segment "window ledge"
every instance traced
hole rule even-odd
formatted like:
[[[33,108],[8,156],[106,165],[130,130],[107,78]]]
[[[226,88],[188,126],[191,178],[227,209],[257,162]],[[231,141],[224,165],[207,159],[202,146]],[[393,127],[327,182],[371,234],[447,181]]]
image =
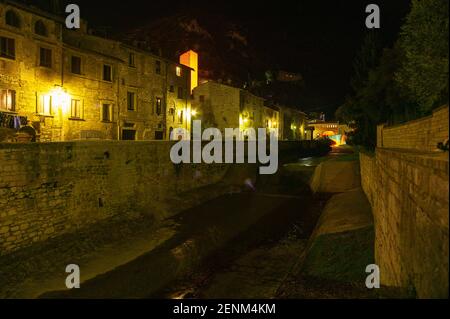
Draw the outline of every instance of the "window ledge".
[[[0,112],[3,113],[11,114],[16,115],[19,113],[16,111],[14,111],[3,109],[0,108]]]
[[[42,116],[48,118],[54,118],[54,115],[46,114],[36,113],[37,116]]]
[[[113,124],[113,121],[107,120],[102,120],[101,122],[105,124]]]
[[[1,56],[0,55],[0,60],[4,60],[12,62],[10,61],[16,61],[16,58],[15,57]]]
[[[80,121],[85,122],[85,120],[80,118],[69,117],[68,119],[74,121]]]

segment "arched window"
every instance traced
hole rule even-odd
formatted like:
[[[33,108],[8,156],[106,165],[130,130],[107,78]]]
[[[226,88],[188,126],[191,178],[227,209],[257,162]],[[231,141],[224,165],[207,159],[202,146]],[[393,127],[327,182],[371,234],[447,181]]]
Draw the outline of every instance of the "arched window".
[[[35,24],[35,33],[42,36],[47,36],[48,34],[47,29],[44,23],[40,20],[38,20]]]
[[[20,19],[16,12],[12,10],[8,10],[5,15],[6,24],[13,27],[20,28]]]

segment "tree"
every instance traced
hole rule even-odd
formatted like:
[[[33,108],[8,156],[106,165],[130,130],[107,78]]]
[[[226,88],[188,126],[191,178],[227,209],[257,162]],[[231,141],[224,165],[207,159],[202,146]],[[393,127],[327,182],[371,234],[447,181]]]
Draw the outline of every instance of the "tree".
[[[376,32],[377,31],[368,31],[364,36],[362,45],[360,49],[357,53],[353,63],[353,75],[350,81],[350,85],[354,92],[357,92],[364,86],[368,76],[369,71],[377,64],[379,58],[379,54],[382,47],[380,38]]]
[[[411,10],[406,19],[406,21],[402,27],[399,39],[399,44],[404,53],[404,60],[401,67],[396,74],[396,80],[403,88],[409,92],[414,100],[420,105],[420,109],[423,114],[427,113],[435,107],[448,102],[448,52],[449,20],[448,16],[449,4],[448,0],[413,0]]]

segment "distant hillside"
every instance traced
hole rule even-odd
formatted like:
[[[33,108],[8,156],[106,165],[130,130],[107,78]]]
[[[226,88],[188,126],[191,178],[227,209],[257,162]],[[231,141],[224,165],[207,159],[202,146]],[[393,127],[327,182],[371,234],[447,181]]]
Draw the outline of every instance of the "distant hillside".
[[[169,58],[177,60],[180,54],[187,50],[192,49],[199,54],[199,68],[202,76],[207,78],[229,82],[241,87],[245,82],[264,79],[264,72],[268,67],[264,55],[256,52],[244,29],[218,15],[202,14],[191,15],[187,13],[183,13],[161,18],[141,27],[117,35],[117,37],[126,42]]]

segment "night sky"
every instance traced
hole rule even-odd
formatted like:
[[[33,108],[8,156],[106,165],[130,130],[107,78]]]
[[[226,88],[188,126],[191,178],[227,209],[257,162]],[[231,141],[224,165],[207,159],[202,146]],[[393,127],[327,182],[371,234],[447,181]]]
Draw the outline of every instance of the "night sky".
[[[82,12],[82,17],[88,20],[91,26],[108,26],[117,31],[122,31],[147,24],[156,19],[173,15],[182,12],[188,12],[195,15],[204,13],[220,15],[247,30],[250,42],[268,58],[269,64],[273,67],[301,73],[305,80],[305,109],[312,111],[324,110],[331,116],[336,108],[343,102],[345,95],[349,93],[349,81],[352,71],[352,62],[365,32],[366,4],[377,3],[381,10],[381,29],[378,31],[388,46],[396,39],[401,24],[410,7],[410,0],[389,0],[367,1],[360,0],[296,1],[285,2],[281,1],[236,1],[232,0],[186,1],[182,2],[162,0],[143,1],[135,0],[119,1],[93,0],[78,0],[70,2],[79,4]]]

